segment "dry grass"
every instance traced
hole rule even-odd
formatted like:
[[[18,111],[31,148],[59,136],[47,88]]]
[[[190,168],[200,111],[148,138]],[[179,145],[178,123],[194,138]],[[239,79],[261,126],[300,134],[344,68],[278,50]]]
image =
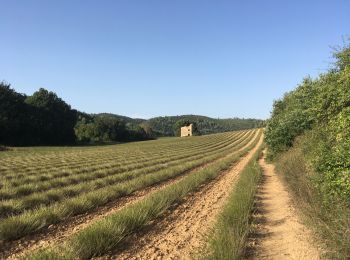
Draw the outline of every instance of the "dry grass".
[[[333,204],[324,203],[322,194],[318,192],[314,180],[318,177],[311,168],[307,166],[301,143],[296,143],[294,147],[280,156],[276,160],[276,171],[283,176],[285,181],[293,195],[293,199],[304,217],[305,223],[313,229],[320,242],[324,247],[324,257],[331,259],[347,259],[350,255],[350,208],[341,201],[333,201]]]

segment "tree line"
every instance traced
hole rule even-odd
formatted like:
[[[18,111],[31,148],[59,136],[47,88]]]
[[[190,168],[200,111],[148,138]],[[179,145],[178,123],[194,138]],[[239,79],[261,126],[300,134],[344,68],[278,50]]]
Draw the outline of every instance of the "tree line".
[[[196,115],[183,115],[179,116],[171,116],[157,117],[149,119],[148,123],[155,133],[161,136],[179,136],[179,126],[189,124],[191,123],[195,125],[199,133],[204,135],[207,134],[241,130],[261,127],[265,124],[263,120],[255,119],[242,119],[238,118],[220,119],[216,119],[208,117]]]
[[[42,88],[30,96],[18,93],[8,84],[4,82],[0,82],[0,144],[4,145],[13,146],[44,145],[70,145],[78,143],[87,143],[146,140],[154,138],[152,131],[149,127],[137,124],[129,123],[109,115],[92,115],[80,112],[74,109],[54,93]]]
[[[203,116],[192,115],[161,117],[152,118],[148,120],[142,119],[135,119],[123,116],[108,113],[96,114],[87,114],[74,109],[68,104],[54,93],[45,89],[41,88],[30,96],[16,92],[10,85],[4,82],[0,82],[0,145],[15,146],[58,145],[66,145],[96,143],[118,142],[148,140],[164,136],[180,136],[180,127],[193,124],[194,128],[194,135],[207,134],[261,127],[265,121],[254,119],[241,119],[237,118],[227,119],[215,119]]]

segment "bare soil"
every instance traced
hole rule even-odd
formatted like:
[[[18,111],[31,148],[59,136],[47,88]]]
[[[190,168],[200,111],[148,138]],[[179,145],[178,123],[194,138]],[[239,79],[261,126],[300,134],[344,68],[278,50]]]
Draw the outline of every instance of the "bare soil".
[[[181,180],[184,176],[209,165],[224,158],[222,158],[210,163],[198,167],[181,175],[163,182],[133,193],[132,195],[125,197],[119,199],[99,208],[95,211],[73,217],[62,223],[50,226],[48,229],[40,233],[27,236],[21,239],[0,245],[2,248],[0,255],[0,259],[17,259],[32,251],[52,245],[56,245],[62,242],[72,235],[95,222],[120,210],[125,207],[143,199],[146,196]],[[241,151],[253,143],[258,133],[258,131],[251,140],[243,147],[237,151]]]
[[[242,158],[228,171],[224,172],[215,180],[205,185],[198,191],[190,195],[179,205],[168,211],[160,221],[156,221],[148,230],[136,234],[131,238],[128,246],[107,256],[102,257],[101,259],[184,259],[193,258],[200,251],[202,252],[206,250],[207,234],[209,234],[211,229],[214,225],[218,215],[221,211],[234,186],[237,181],[239,174],[247,164],[263,141],[262,135],[258,143],[247,155]],[[135,244],[131,241],[137,241]]]
[[[267,164],[265,157],[258,160],[263,170],[263,181],[260,185],[256,200],[256,213],[254,217],[255,226],[250,239],[250,247],[247,253],[247,258],[254,259],[320,259],[320,251],[313,242],[312,233],[303,224],[298,213],[293,204],[291,195],[288,192],[283,182],[276,173],[273,164]]]

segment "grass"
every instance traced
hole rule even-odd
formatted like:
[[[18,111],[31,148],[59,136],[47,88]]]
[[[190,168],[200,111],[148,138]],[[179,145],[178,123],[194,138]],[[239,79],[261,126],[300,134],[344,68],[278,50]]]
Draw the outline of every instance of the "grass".
[[[209,253],[203,258],[210,259],[242,259],[246,245],[247,239],[250,229],[250,221],[254,204],[254,199],[259,181],[260,181],[262,171],[259,165],[258,160],[262,150],[262,146],[261,146],[250,161],[243,170],[235,187],[228,200],[228,202],[220,215],[208,242],[209,246]]]
[[[111,174],[106,177],[97,177],[89,182],[82,181],[67,187],[58,189],[51,189],[42,193],[35,193],[12,200],[2,199],[0,206],[0,215],[2,211],[3,219],[0,220],[0,240],[6,241],[16,239],[32,233],[39,232],[52,224],[56,224],[76,215],[88,212],[119,198],[130,194],[136,191],[180,175],[204,164],[212,162],[221,157],[227,156],[232,153],[238,150],[249,142],[254,135],[254,131],[246,131],[244,132],[223,134],[219,135],[189,139],[184,142],[186,146],[179,148],[178,143],[170,142],[169,140],[159,141],[159,148],[156,141],[151,141],[152,145],[147,142],[140,143],[139,146],[131,145],[133,148],[138,147],[138,149],[146,147],[152,151],[155,150],[159,151],[161,146],[165,146],[164,152],[166,157],[166,150],[170,150],[167,145],[173,145],[176,149],[185,150],[184,147],[196,147],[194,151],[190,149],[196,155],[166,163],[160,167],[158,164],[160,159],[149,159],[156,165],[142,168],[142,164],[136,169],[123,173]],[[34,151],[33,159],[41,159],[46,162],[45,154],[39,150],[39,155]],[[90,153],[100,151],[101,148],[84,148]],[[74,150],[74,154],[78,151],[78,154],[86,152],[85,150]],[[183,145],[182,139],[177,139],[179,143]],[[68,165],[70,162],[68,158],[64,157]],[[107,151],[114,152],[109,146]],[[206,142],[206,146],[203,146],[202,141]],[[128,151],[130,151],[130,147],[126,146]],[[42,167],[46,167],[43,162]],[[131,165],[128,169],[133,169]],[[72,151],[71,147],[68,154]],[[100,157],[99,153],[95,156]],[[44,154],[44,158],[40,157]],[[48,201],[47,205],[44,201]],[[24,188],[23,192],[26,193]]]
[[[138,202],[120,210],[116,213],[96,222],[75,234],[62,245],[58,247],[50,248],[36,252],[28,257],[30,259],[44,259],[48,256],[54,259],[66,258],[71,259],[88,259],[92,257],[102,255],[120,246],[130,234],[144,227],[149,224],[173,204],[182,200],[185,196],[199,188],[202,185],[215,178],[222,172],[230,168],[240,157],[244,155],[256,145],[258,138],[253,143],[240,152],[233,154],[222,160],[216,162],[185,177],[178,182],[162,189],[155,193]]]
[[[333,201],[331,204],[325,203],[322,194],[317,189],[314,181],[318,175],[306,164],[303,143],[302,141],[296,143],[290,150],[280,155],[275,161],[277,172],[282,175],[284,180],[292,195],[295,203],[302,214],[304,222],[313,230],[316,236],[325,249],[323,257],[329,259],[349,259],[350,253],[350,207],[342,201]]]

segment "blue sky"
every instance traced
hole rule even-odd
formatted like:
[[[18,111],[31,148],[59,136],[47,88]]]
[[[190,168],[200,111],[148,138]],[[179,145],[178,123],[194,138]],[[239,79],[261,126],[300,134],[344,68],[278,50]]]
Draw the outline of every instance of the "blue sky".
[[[197,114],[223,118],[236,116],[241,117],[268,118],[271,110],[272,102],[297,86],[306,75],[314,76],[326,71],[332,61],[330,47],[343,44],[343,38],[350,36],[350,1],[308,1],[258,0],[254,1],[196,0],[166,0],[62,1],[0,0],[0,79],[11,83],[13,88],[22,93],[31,94],[39,88],[43,87],[55,92],[74,108],[90,113],[107,112],[142,118],[166,115]]]

